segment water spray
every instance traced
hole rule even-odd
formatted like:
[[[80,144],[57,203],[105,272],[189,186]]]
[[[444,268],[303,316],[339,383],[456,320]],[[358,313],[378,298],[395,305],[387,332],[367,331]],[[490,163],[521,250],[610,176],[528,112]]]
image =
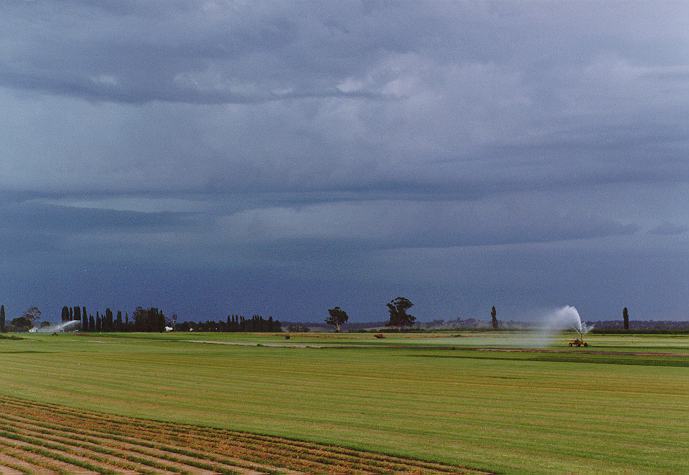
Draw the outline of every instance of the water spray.
[[[47,327],[40,328],[34,327],[33,332],[44,333],[60,333],[64,332],[78,330],[81,326],[81,320],[73,320],[56,325],[52,325]]]
[[[545,324],[545,328],[548,333],[552,333],[565,330],[572,330],[576,332],[578,336],[576,339],[569,342],[569,346],[588,346],[584,339],[584,335],[590,332],[593,328],[582,321],[579,313],[576,307],[568,305],[559,309],[547,316]]]

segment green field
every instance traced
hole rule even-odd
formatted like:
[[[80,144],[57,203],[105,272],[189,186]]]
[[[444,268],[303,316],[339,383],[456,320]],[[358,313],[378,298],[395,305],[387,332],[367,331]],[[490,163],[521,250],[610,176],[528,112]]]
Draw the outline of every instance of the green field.
[[[289,340],[278,334],[158,334],[25,335],[22,340],[0,339],[0,394],[4,395],[122,415],[227,428],[328,443],[508,473],[689,472],[689,335],[593,335],[589,349],[569,349],[562,336],[546,352],[532,347],[538,340],[528,334],[502,333],[389,334],[379,341],[369,334],[297,334]]]

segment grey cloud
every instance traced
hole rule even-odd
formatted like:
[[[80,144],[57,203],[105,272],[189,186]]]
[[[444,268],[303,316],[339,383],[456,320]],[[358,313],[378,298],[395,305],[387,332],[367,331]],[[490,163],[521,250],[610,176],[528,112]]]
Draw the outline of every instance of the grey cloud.
[[[29,231],[4,228],[0,230],[0,254],[4,259],[9,260],[25,257],[28,254],[40,255],[43,258],[48,255],[52,255],[61,251],[59,244],[52,235],[43,232],[35,228]]]
[[[646,6],[638,4],[623,14],[626,24],[636,26],[633,38],[626,29],[605,19],[621,15],[616,9],[600,5],[599,10],[543,4],[523,6],[473,3],[346,3],[315,9],[309,4],[256,3],[249,8],[218,2],[139,2],[111,3],[70,2],[58,9],[53,2],[12,3],[5,4],[6,47],[0,51],[1,74],[15,94],[5,94],[9,122],[42,120],[43,136],[37,140],[3,124],[8,151],[22,150],[23,160],[0,179],[15,189],[50,187],[74,179],[86,182],[87,191],[135,191],[146,185],[157,191],[302,190],[437,189],[525,189],[639,181],[688,181],[687,160],[678,160],[689,129],[685,83],[654,84],[654,73],[683,71],[683,57],[675,53],[676,38],[687,38],[678,21],[684,8],[676,4],[659,6],[649,18]],[[114,102],[106,105],[69,101],[72,97]],[[657,53],[651,57],[637,38],[643,38]],[[32,95],[31,88],[64,97]],[[91,27],[78,28],[86,17]]]
[[[321,97],[373,97],[369,92],[347,92],[337,89],[337,82],[331,73],[323,74],[327,56],[297,56],[284,53],[286,48],[305,46],[316,49],[319,35],[328,34],[321,21],[307,23],[298,11],[310,9],[307,4],[296,5],[291,19],[286,14],[291,10],[276,3],[246,7],[224,3],[160,2],[125,4],[115,9],[85,2],[69,2],[58,7],[49,1],[4,5],[7,31],[5,55],[0,55],[0,82],[8,87],[37,90],[89,99],[131,103],[162,101],[204,104],[249,103],[298,98]],[[314,38],[299,38],[299,28],[308,27]],[[75,31],[86,16],[92,22],[87,30]],[[307,70],[321,69],[320,76],[299,73],[305,66]],[[150,35],[150,22],[157,24],[156,34]],[[314,57],[321,57],[320,63],[310,64]],[[25,36],[26,30],[35,32],[35,36]]]
[[[6,2],[3,7],[6,47],[1,57],[3,84],[17,88],[31,88],[92,99],[128,102],[164,101],[200,103],[249,102],[287,98],[369,96],[379,89],[380,67],[399,55],[411,54],[427,58],[426,73],[433,78],[436,66],[471,64],[489,68],[499,65],[504,74],[520,74],[532,68],[525,58],[526,52],[542,60],[538,71],[557,71],[559,81],[574,71],[561,71],[552,57],[554,45],[569,62],[576,56],[581,63],[595,61],[584,72],[587,76],[615,71],[627,76],[637,71],[649,73],[653,68],[601,68],[595,64],[599,55],[618,52],[643,60],[643,49],[621,48],[618,42],[626,40],[626,31],[614,30],[604,19],[606,15],[617,16],[616,10],[603,7],[587,16],[579,8],[555,8],[547,4],[524,6],[437,2],[392,4],[381,2],[343,2],[316,9],[310,2],[253,2],[249,5],[221,2],[104,2]],[[391,65],[386,74],[391,88],[409,82]],[[582,42],[579,27],[584,24],[595,36],[608,37],[608,41]],[[660,25],[639,21],[640,15],[629,19],[637,24],[642,37]],[[364,89],[346,91],[339,85],[359,83]],[[549,15],[549,22],[538,23],[543,15]],[[80,28],[85,18],[90,22],[87,29]],[[681,25],[662,25],[671,31]],[[669,4],[658,8],[673,11]],[[555,34],[558,27],[566,34]],[[636,10],[647,10],[642,4]]]
[[[546,206],[537,215],[518,206],[498,205],[491,203],[423,202],[393,202],[379,201],[314,205],[298,208],[273,208],[244,211],[218,220],[226,236],[233,241],[281,241],[318,240],[352,242],[367,242],[376,247],[442,247],[507,244],[583,239],[630,234],[638,229],[638,225],[621,223],[593,215],[560,213]]]
[[[347,297],[360,315],[374,315],[372,304],[403,292],[418,298],[420,307],[443,313],[455,306],[474,310],[505,288],[503,305],[540,306],[548,294],[555,300],[591,299],[591,312],[608,310],[605,292],[590,285],[592,268],[611,283],[610,299],[637,299],[634,304],[663,307],[675,317],[688,303],[664,271],[647,263],[664,262],[676,280],[686,274],[685,258],[689,192],[689,96],[687,90],[688,6],[680,2],[570,3],[536,2],[243,2],[175,0],[27,2],[10,0],[0,3],[0,240],[3,273],[26,276],[26,284],[13,280],[4,290],[27,300],[36,293],[51,301],[86,294],[122,300],[166,298],[183,308],[200,294],[210,311],[229,302],[291,301],[289,318],[308,311],[317,314],[328,301]],[[75,279],[74,290],[61,282],[66,273]]]
[[[667,222],[665,222],[647,231],[650,234],[664,236],[669,236],[680,235],[685,233],[689,230],[689,226],[676,224]]]
[[[192,222],[193,214],[187,213],[159,212],[144,213],[140,212],[68,207],[21,203],[16,205],[5,206],[0,208],[0,218],[4,229],[38,230],[45,232],[77,233],[86,230],[104,231],[125,229],[143,231],[158,231],[166,229],[176,229],[187,225]]]

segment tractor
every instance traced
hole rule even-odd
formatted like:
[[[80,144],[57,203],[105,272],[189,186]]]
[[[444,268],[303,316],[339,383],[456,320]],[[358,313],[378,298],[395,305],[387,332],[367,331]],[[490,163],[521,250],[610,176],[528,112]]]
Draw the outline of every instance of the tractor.
[[[588,347],[588,343],[583,340],[583,339],[577,338],[569,341],[569,346],[572,347]]]

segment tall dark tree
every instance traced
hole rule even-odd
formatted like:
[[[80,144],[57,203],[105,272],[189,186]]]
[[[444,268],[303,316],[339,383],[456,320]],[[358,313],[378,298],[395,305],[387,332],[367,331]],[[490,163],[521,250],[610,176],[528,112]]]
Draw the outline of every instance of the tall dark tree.
[[[90,315],[89,318],[89,323],[88,327],[90,332],[92,332],[96,331],[96,322],[93,315]]]
[[[4,305],[0,305],[0,332],[4,333],[6,330],[6,318],[5,309]]]
[[[148,323],[147,312],[143,307],[137,307],[133,313],[132,317],[133,325],[133,331],[138,332],[149,331],[147,323]]]
[[[624,307],[623,310],[623,319],[624,329],[627,330],[629,329],[629,313],[627,307]]]
[[[61,312],[61,322],[63,322],[63,323],[71,320],[70,315],[69,309],[67,306],[63,306]]]
[[[87,310],[85,306],[83,306],[82,309],[82,319],[84,315],[88,316]]]
[[[389,314],[389,320],[386,325],[389,326],[398,327],[400,331],[406,326],[410,326],[414,324],[416,317],[406,312],[414,305],[409,299],[402,297],[397,297],[386,304]]]
[[[156,331],[161,332],[165,332],[166,322],[166,318],[163,312],[164,311],[159,311],[156,317],[155,324],[156,322]]]
[[[73,310],[73,314],[71,320],[81,320],[81,309],[79,306],[75,306]]]
[[[328,309],[329,317],[324,322],[329,325],[335,326],[336,332],[340,332],[341,326],[345,324],[348,320],[348,314],[342,309],[338,306],[334,307],[335,308]],[[272,317],[271,320],[272,323]]]
[[[106,313],[105,311],[103,330],[106,331],[113,331],[114,320],[112,311],[110,308],[106,308]]]
[[[83,332],[89,331],[89,323],[88,316],[85,311],[82,315],[81,331],[85,331]]]
[[[499,324],[497,318],[497,312],[495,306],[493,306],[491,310],[491,320],[492,328],[497,331]]]
[[[121,311],[118,310],[115,322],[115,331],[123,331],[123,324],[122,315]]]

